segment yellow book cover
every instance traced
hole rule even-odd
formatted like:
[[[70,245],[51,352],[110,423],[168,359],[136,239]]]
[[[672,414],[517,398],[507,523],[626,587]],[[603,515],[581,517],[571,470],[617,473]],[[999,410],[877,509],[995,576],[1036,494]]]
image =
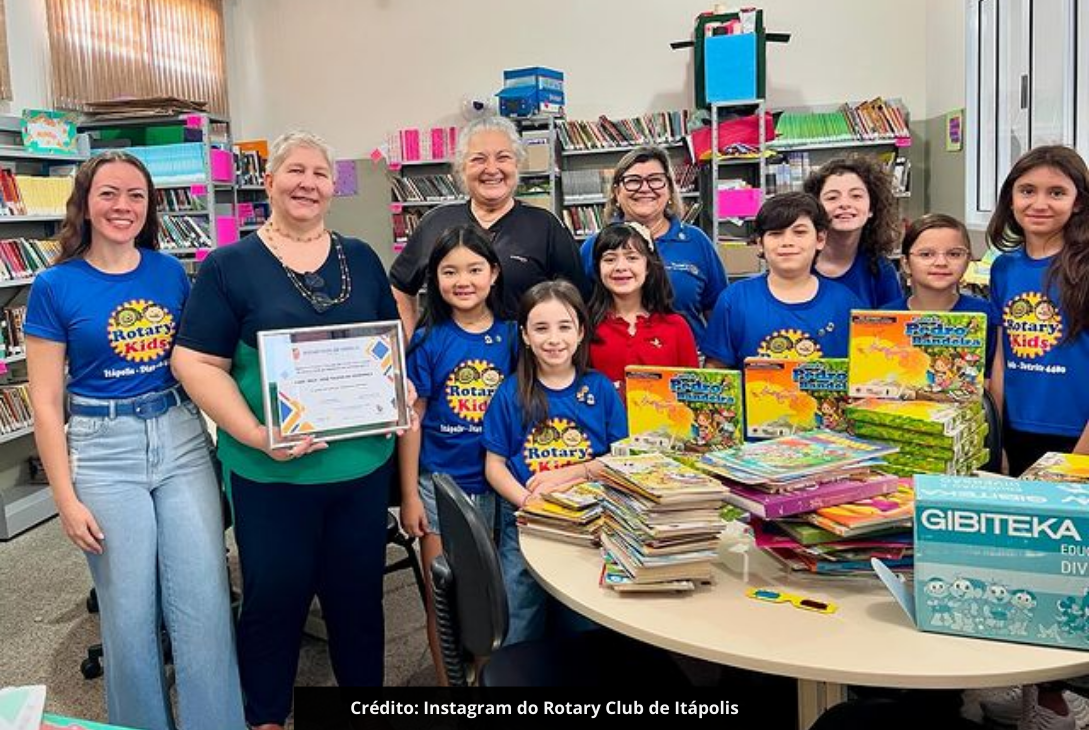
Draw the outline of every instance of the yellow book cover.
[[[738,445],[743,442],[741,375],[739,371],[709,369],[630,366],[626,368],[626,390],[629,432],[633,435],[650,434],[667,437],[676,451],[701,452],[718,450]]]
[[[820,428],[839,431],[846,430],[847,424],[843,409],[848,399],[847,392],[848,360],[844,358],[828,358],[803,361],[762,358],[747,358],[744,365],[746,434],[751,438],[772,438]]]
[[[1089,482],[1089,456],[1084,455],[1048,452],[1026,470],[1019,478],[1031,480],[1085,484]]]
[[[851,315],[849,354],[849,394],[853,397],[871,397],[907,400],[959,401],[980,400],[982,396],[986,335],[986,314],[971,312],[855,311]]]

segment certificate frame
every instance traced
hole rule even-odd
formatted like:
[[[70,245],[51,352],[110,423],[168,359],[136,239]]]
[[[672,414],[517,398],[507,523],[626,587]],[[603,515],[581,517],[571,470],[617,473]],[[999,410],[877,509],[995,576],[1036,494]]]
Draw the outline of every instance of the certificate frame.
[[[257,336],[264,418],[268,433],[268,445],[270,449],[288,448],[309,436],[318,441],[333,441],[382,434],[409,428],[410,418],[405,363],[404,330],[400,320],[382,321],[260,331]]]

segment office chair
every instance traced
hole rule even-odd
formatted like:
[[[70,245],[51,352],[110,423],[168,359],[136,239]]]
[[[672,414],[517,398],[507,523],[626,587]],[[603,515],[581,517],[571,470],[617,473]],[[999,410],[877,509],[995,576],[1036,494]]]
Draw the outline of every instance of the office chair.
[[[569,637],[544,639],[500,647],[508,627],[507,602],[496,548],[478,511],[448,475],[436,474],[434,480],[439,515],[443,528],[443,553],[431,564],[437,622],[445,670],[451,686],[632,686],[690,686],[683,674],[666,652],[604,629],[579,633]],[[484,660],[483,666],[476,672],[477,660]]]
[[[988,448],[988,459],[981,469],[997,474],[1002,472],[1002,431],[1001,414],[998,413],[997,406],[990,392],[984,389],[983,394],[983,408],[988,431],[983,444]]]

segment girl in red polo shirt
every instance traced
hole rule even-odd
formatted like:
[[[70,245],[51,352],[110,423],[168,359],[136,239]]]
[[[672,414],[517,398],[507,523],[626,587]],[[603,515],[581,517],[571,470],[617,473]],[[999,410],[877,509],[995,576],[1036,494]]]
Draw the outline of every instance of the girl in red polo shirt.
[[[600,231],[593,249],[593,278],[594,288],[589,307],[593,337],[590,348],[590,366],[606,375],[624,396],[624,370],[627,365],[697,367],[699,363],[694,337],[685,319],[674,312],[672,287],[661,258],[655,248],[648,230],[638,222],[613,223]]]

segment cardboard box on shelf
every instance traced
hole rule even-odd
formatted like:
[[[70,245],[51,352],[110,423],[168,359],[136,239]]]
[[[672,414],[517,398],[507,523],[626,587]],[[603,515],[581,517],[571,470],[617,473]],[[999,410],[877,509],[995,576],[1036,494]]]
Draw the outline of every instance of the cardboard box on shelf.
[[[739,242],[720,242],[717,246],[718,252],[729,275],[759,273],[762,269],[762,262],[758,255],[756,246]]]

